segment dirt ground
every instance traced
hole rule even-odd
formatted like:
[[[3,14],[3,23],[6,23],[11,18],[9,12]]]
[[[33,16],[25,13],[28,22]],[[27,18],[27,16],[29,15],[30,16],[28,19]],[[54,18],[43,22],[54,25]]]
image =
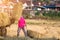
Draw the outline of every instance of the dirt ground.
[[[36,23],[36,24],[27,24],[27,30],[32,30],[37,32],[41,34],[43,34],[43,37],[56,37],[56,38],[60,38],[60,21],[47,21],[47,20],[26,20],[27,21],[27,23],[31,23],[32,22],[32,23]],[[11,36],[11,37],[17,36],[17,29],[18,29],[18,27],[17,24],[12,24],[10,27],[7,27],[7,36]],[[21,29],[20,36],[24,37],[24,34],[23,31]],[[38,24],[37,24],[38,23]]]

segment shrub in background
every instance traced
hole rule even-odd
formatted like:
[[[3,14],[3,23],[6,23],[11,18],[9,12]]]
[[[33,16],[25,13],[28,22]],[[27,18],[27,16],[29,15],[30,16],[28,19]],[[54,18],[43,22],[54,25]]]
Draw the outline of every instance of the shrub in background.
[[[46,18],[50,17],[51,19],[55,19],[60,17],[60,12],[54,11],[48,11],[46,14],[46,10],[43,14],[43,16],[48,17]]]

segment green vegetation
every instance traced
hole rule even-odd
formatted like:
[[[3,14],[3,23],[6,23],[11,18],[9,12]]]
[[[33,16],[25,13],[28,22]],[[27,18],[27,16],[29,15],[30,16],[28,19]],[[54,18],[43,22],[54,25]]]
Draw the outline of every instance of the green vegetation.
[[[60,19],[60,12],[54,11],[50,11],[48,12],[44,12],[43,15],[44,16],[47,18],[56,19]]]
[[[48,3],[52,0],[37,0],[41,2],[47,2]]]
[[[33,15],[36,15],[31,18],[43,19],[49,19],[56,20],[60,20],[60,12],[59,11],[49,10],[51,11],[47,11],[39,12],[40,11],[34,12],[36,13]],[[28,14],[30,13],[27,14],[23,16],[27,16],[24,18],[30,18],[30,16],[33,16]]]

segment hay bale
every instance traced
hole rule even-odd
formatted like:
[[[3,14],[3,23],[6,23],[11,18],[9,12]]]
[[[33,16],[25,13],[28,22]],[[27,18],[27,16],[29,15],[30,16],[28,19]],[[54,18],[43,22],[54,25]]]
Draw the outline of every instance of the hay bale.
[[[0,11],[0,36],[6,36],[7,30],[6,31],[6,26],[11,24],[11,23],[8,13],[1,13]]]
[[[22,4],[24,3],[18,2],[20,3],[16,3],[14,6],[12,15],[10,17],[8,13],[3,12],[1,13],[0,11],[0,35],[5,35],[6,33],[6,29],[5,31],[6,27],[7,26],[9,26],[16,21],[15,20],[19,21],[18,20],[22,14]]]
[[[2,15],[0,13],[0,28],[3,23],[2,22]]]
[[[36,32],[37,31],[28,30],[28,36],[32,38],[53,38],[60,39],[58,35],[57,37],[57,33],[55,37],[52,33],[50,33],[44,34]]]
[[[28,31],[28,36],[32,38],[42,38],[42,34],[39,33],[35,31],[29,30]]]
[[[10,20],[8,13],[0,13],[0,27],[8,25],[11,23]]]
[[[18,2],[20,3],[16,3],[14,6],[13,11],[13,18],[14,16],[15,20],[18,20],[22,14],[22,13],[23,8],[22,10],[23,6],[22,5],[24,4],[22,2]]]

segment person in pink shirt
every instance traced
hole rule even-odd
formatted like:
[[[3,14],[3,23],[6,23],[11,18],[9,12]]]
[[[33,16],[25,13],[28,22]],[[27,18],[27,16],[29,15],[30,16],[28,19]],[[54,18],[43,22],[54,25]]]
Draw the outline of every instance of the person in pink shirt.
[[[27,30],[25,29],[26,25],[26,23],[24,17],[20,17],[19,22],[18,20],[18,25],[17,36],[19,36],[19,33],[21,29],[22,29],[26,37],[27,35]]]

